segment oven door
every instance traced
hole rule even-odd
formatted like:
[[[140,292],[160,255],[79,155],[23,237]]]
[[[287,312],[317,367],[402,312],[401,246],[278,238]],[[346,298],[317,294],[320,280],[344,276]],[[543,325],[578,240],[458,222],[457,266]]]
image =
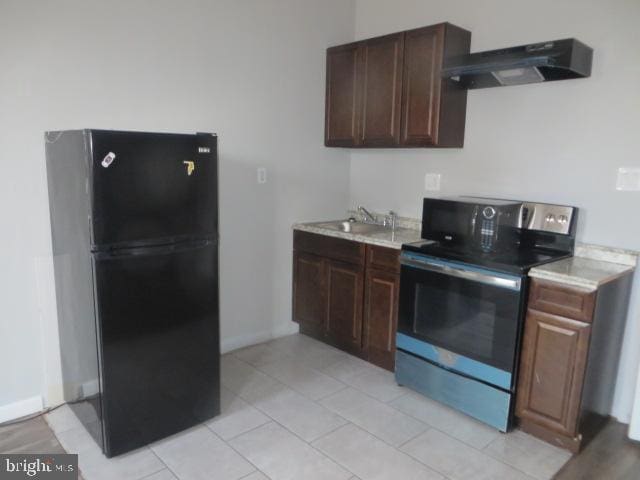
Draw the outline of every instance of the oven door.
[[[411,253],[403,252],[401,259],[402,265],[398,324],[397,347],[446,368],[507,390],[512,390],[514,386],[514,371],[524,305],[524,290],[526,277],[508,274]]]

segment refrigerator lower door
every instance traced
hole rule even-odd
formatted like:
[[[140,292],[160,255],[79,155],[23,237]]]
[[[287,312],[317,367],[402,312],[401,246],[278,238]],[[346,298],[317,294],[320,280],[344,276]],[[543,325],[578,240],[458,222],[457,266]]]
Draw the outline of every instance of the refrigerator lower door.
[[[97,330],[101,381],[101,397],[105,455],[112,456],[131,450],[182,430],[217,415],[220,411],[219,362],[218,265],[217,245],[212,240],[196,244],[178,245],[126,251],[114,254],[98,253],[93,255],[96,295]]]

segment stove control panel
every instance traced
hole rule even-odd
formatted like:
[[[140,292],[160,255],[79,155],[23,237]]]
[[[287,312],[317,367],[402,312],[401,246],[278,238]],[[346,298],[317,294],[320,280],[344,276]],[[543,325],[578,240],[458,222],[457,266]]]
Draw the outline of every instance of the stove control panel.
[[[547,204],[524,202],[522,209],[522,222],[521,227],[531,230],[545,231],[555,233],[566,234],[570,233],[575,211],[575,207]]]

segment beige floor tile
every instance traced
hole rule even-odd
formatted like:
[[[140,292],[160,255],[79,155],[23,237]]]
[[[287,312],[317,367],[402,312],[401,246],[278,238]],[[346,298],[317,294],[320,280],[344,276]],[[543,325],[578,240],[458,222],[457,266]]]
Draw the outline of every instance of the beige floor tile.
[[[407,389],[403,387],[398,386],[393,373],[382,369],[374,369],[352,377],[349,381],[350,385],[355,388],[383,402],[389,402],[407,393]]]
[[[237,396],[227,389],[223,387],[221,390],[221,414],[210,421],[206,422],[206,425],[223,440],[227,440],[263,424],[267,423],[272,420],[261,412]]]
[[[121,480],[136,480],[162,470],[166,467],[153,453],[150,449],[146,447],[108,459],[104,455],[89,433],[83,428],[75,428],[57,434],[59,441],[68,453],[77,453],[80,471],[86,480],[111,480],[117,478]]]
[[[391,402],[391,406],[438,429],[451,436],[478,449],[482,449],[501,434],[499,431],[449,407],[427,397],[410,391],[405,395]]]
[[[259,471],[256,471],[241,479],[239,480],[271,480],[265,474]]]
[[[532,480],[528,476],[457,440],[435,429],[431,429],[401,447],[401,450],[407,453],[424,464],[453,480]]]
[[[299,334],[280,338],[269,342],[269,346],[274,349],[287,354],[293,357],[301,364],[305,366],[316,370],[320,370],[351,357],[349,354],[335,348],[305,335]]]
[[[47,423],[55,433],[59,433],[76,428],[83,428],[82,424],[75,414],[71,409],[68,404],[64,404],[44,416]]]
[[[266,343],[254,345],[231,352],[232,355],[239,359],[256,367],[275,361],[287,358],[291,358],[289,355],[272,347]]]
[[[325,368],[345,360],[349,358],[349,355],[344,352],[335,349],[315,346],[311,346],[304,351],[304,352],[297,355],[297,357],[302,365],[321,371]]]
[[[177,480],[177,478],[170,470],[166,469],[146,477],[145,478],[139,480]]]
[[[393,446],[398,446],[426,430],[428,426],[417,420],[359,391],[350,387],[320,401],[321,404]]]
[[[289,335],[291,336],[281,337],[273,340],[267,343],[271,348],[292,356],[301,357],[305,356],[309,351],[316,352],[324,351],[325,352],[345,354],[342,358],[346,358],[348,355],[341,351],[331,346],[302,334]]]
[[[571,455],[568,451],[561,449],[535,438],[519,430],[516,430],[508,434],[499,436],[485,448],[484,452],[499,460],[512,466],[538,479],[543,480],[549,479],[570,459]]]
[[[229,442],[233,447],[273,480],[348,480],[352,474],[345,470],[285,429],[281,426],[274,423],[269,423],[252,431],[235,438]]]
[[[332,364],[322,369],[323,373],[329,375],[346,384],[350,384],[353,378],[358,376],[377,371],[377,367],[363,360],[349,355],[348,357],[337,363]]]
[[[316,370],[310,368],[300,363],[296,357],[290,357],[268,363],[257,368],[275,378],[286,385],[313,400],[328,396],[346,387],[344,384],[335,379]]]
[[[228,354],[222,357],[221,366],[221,383],[225,387],[247,402],[251,403],[263,397],[271,391],[279,388],[283,386],[282,384],[271,377],[258,370],[254,367]]]
[[[255,468],[228,445],[206,428],[202,426],[181,433],[155,443],[150,446],[153,451],[180,480],[237,480],[253,472]]]
[[[287,387],[274,391],[255,402],[254,406],[306,441],[312,441],[346,423],[344,419],[329,410]]]
[[[349,424],[314,442],[313,446],[341,465],[361,478],[367,480],[440,480],[444,477],[394,448],[354,425]]]

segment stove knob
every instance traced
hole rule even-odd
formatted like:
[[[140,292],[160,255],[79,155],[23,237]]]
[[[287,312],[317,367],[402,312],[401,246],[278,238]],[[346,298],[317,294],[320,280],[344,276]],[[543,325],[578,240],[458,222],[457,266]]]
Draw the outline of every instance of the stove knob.
[[[558,222],[561,224],[566,224],[568,221],[568,217],[565,215],[560,215],[558,218]]]
[[[484,217],[485,218],[489,220],[490,220],[495,216],[496,212],[495,208],[491,206],[488,206],[484,208],[482,212]]]
[[[556,220],[555,215],[551,214],[547,214],[549,215],[546,215],[545,220],[547,223],[555,223]]]

